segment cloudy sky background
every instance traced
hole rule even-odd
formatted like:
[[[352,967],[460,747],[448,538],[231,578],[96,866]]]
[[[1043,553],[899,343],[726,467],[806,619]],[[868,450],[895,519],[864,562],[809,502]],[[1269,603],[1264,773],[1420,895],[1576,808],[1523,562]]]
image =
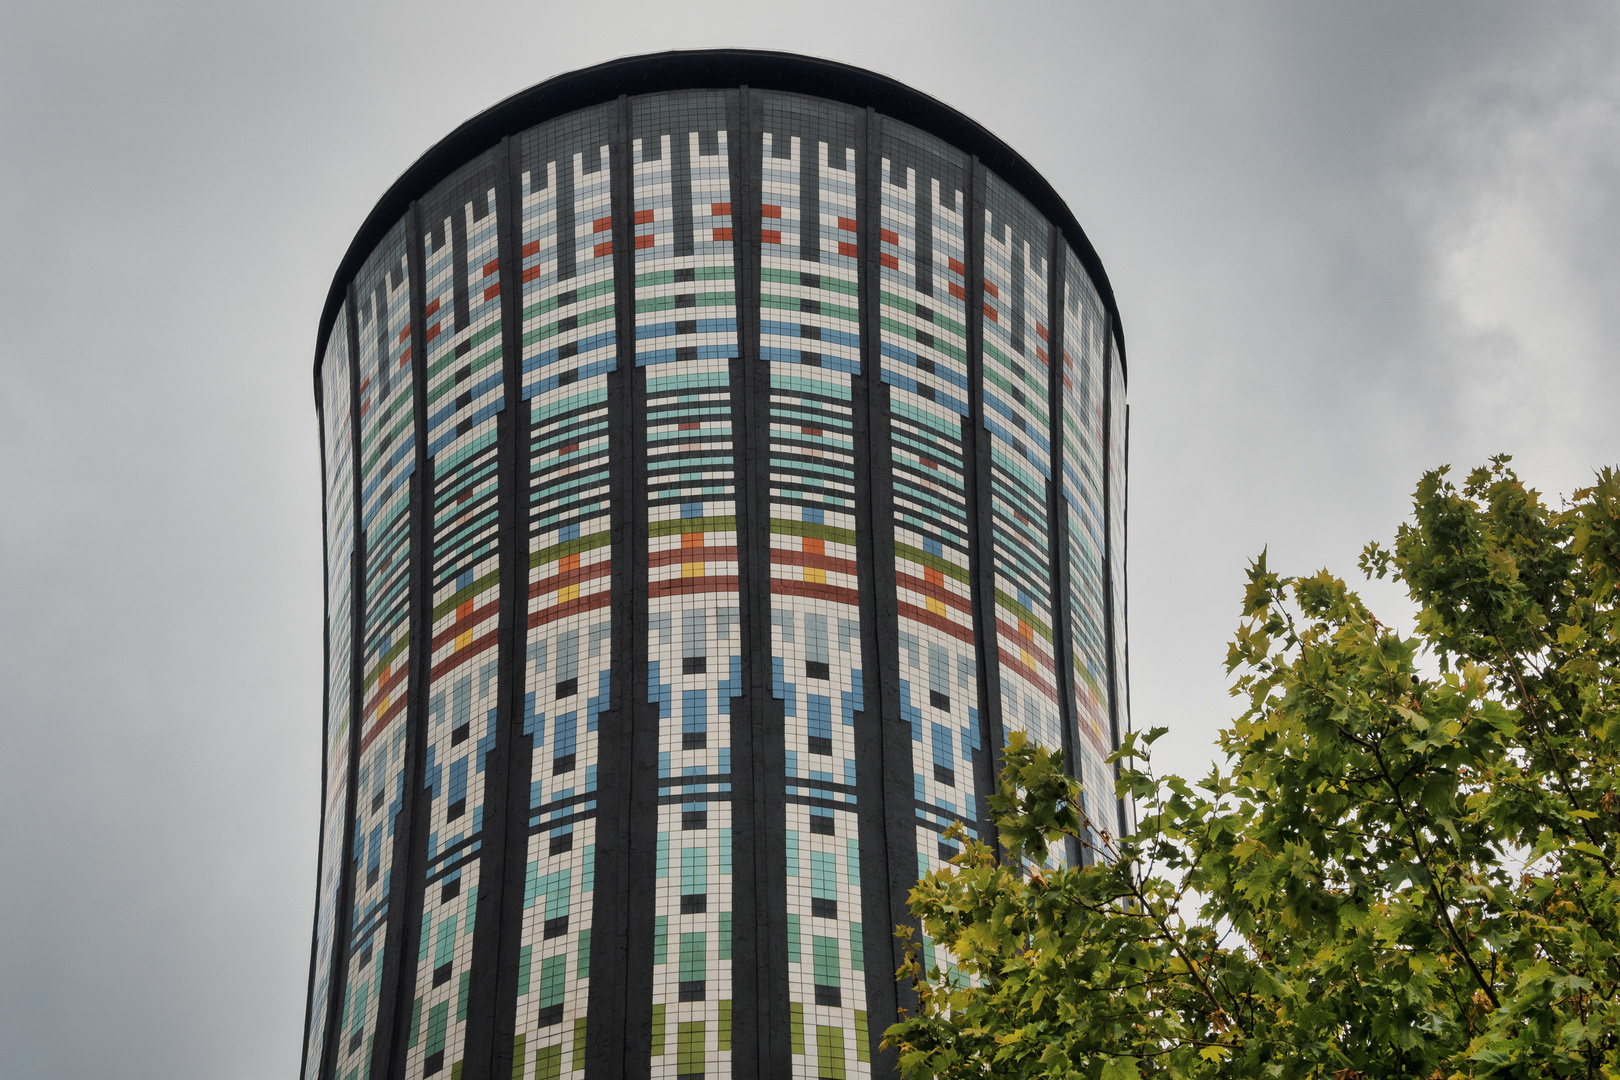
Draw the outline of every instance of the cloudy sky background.
[[[674,47],[741,45],[804,51],[879,69],[963,109],[1023,152],[1066,197],[1111,272],[1128,340],[1132,413],[1130,600],[1136,724],[1170,726],[1164,766],[1201,774],[1230,707],[1221,665],[1247,559],[1268,544],[1275,567],[1351,571],[1362,542],[1391,535],[1421,468],[1508,451],[1542,490],[1565,493],[1620,456],[1620,59],[1620,9],[1611,4],[792,4],[531,4],[98,2],[38,4],[0,2],[0,928],[0,1073],[25,1078],[291,1078],[298,1065],[315,882],[321,667],[321,562],[317,436],[310,375],[317,316],[338,259],[371,204],[416,156],[468,115],[537,80],[615,56]],[[1374,604],[1398,617],[1404,606],[1385,586]]]

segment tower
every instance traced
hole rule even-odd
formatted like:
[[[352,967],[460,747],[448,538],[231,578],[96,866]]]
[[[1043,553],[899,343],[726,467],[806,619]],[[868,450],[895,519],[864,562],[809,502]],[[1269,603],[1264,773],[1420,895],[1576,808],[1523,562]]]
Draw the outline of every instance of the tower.
[[[1124,552],[1126,410],[1123,335],[1102,264],[1060,197],[1013,150],[951,108],[874,73],[787,54],[716,50],[625,59],[544,82],[474,117],[417,160],[371,211],[339,268],[320,323],[314,375],[323,449],[327,578],[324,804],[304,1077],[857,1078],[895,1073],[878,1041],[906,994],[893,978],[910,885],[956,851],[942,834],[955,821],[985,839],[999,748],[1013,729],[1064,752],[1094,820],[1117,832],[1126,824],[1105,760],[1127,723]]]

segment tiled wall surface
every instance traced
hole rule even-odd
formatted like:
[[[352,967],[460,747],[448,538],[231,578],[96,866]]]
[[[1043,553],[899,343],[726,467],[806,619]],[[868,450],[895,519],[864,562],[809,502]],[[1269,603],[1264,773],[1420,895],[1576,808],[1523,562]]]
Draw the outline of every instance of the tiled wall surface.
[[[905,920],[905,888],[958,851],[946,829],[982,836],[997,747],[1012,730],[1065,752],[1100,828],[1121,827],[1107,756],[1127,722],[1124,617],[1125,382],[1106,309],[1077,256],[1019,193],[974,159],[929,134],[863,109],[793,94],[729,90],[626,96],[511,135],[423,195],[360,269],[322,353],[319,377],[326,492],[328,658],[323,819],[305,1078],[849,1078],[893,1075],[894,1060],[877,1046],[896,1005],[894,923]],[[952,959],[924,941],[928,964]]]
[[[311,1016],[325,1016],[330,998],[337,917],[342,897],[346,831],[349,815],[353,638],[354,478],[352,380],[346,305],[336,321],[345,330],[330,337],[322,361],[322,443],[324,450],[324,517],[326,524],[326,600],[327,700],[324,746],[323,809],[310,1009]],[[314,1079],[325,1050],[326,1026],[311,1024],[307,1038],[304,1077]]]
[[[352,844],[347,870],[351,903],[344,922],[349,940],[343,963],[335,1074],[346,1078],[370,1075],[387,972],[397,970],[398,958],[390,958],[390,943],[397,945],[408,889],[400,866],[408,800],[406,767],[412,691],[413,526],[421,510],[413,497],[417,460],[413,380],[416,376],[408,222],[401,222],[371,257],[354,282],[351,333],[357,345],[359,461],[357,503],[363,556],[359,579],[357,672],[361,679],[353,800]]]
[[[520,228],[522,394],[529,426],[518,452],[525,479],[522,502],[528,589],[524,606],[522,728],[532,766],[519,783],[521,819],[510,824],[523,836],[523,895],[514,1013],[513,1076],[555,1069],[554,1076],[579,1071],[589,986],[596,842],[599,717],[610,703],[612,531],[608,441],[608,377],[618,367],[611,222],[610,152],[613,112],[600,107],[526,133],[514,140]]]

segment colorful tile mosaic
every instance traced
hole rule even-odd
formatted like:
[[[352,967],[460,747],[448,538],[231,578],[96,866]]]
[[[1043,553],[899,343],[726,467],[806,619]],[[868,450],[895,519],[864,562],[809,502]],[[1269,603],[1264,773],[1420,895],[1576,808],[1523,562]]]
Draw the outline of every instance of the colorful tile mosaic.
[[[1126,387],[1109,305],[1070,242],[1019,191],[958,147],[867,109],[798,94],[733,89],[632,94],[511,131],[430,185],[352,276],[317,367],[325,467],[328,656],[323,817],[304,1080],[646,1076],[651,1080],[718,1080],[736,1074],[843,1080],[893,1075],[879,1043],[895,1004],[893,931],[912,881],[959,853],[949,830],[984,833],[996,740],[1015,730],[1069,752],[1092,818],[1112,832],[1128,819],[1105,760],[1128,721],[1124,613]],[[949,969],[953,958],[924,940],[924,963]]]

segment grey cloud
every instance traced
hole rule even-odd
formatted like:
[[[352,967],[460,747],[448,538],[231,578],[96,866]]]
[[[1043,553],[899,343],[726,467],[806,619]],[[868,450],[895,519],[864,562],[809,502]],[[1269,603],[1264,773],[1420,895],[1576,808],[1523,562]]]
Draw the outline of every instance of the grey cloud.
[[[1132,408],[1131,614],[1135,720],[1176,730],[1166,767],[1202,772],[1230,706],[1220,666],[1246,559],[1269,543],[1275,566],[1350,570],[1361,542],[1391,533],[1420,468],[1512,450],[1538,485],[1563,492],[1616,458],[1615,396],[1620,26],[1612,5],[973,4],[673,5],[212,4],[9,4],[0,54],[0,308],[0,724],[8,767],[0,791],[0,1059],[11,1076],[285,1078],[297,1069],[314,887],[321,690],[319,487],[309,353],[329,275],[370,204],[414,157],[463,118],[529,83],[618,54],[727,43],[808,51],[883,70],[957,105],[1021,148],[1068,198],[1112,274],[1129,337]],[[1368,590],[1381,609],[1403,610],[1388,587]]]

